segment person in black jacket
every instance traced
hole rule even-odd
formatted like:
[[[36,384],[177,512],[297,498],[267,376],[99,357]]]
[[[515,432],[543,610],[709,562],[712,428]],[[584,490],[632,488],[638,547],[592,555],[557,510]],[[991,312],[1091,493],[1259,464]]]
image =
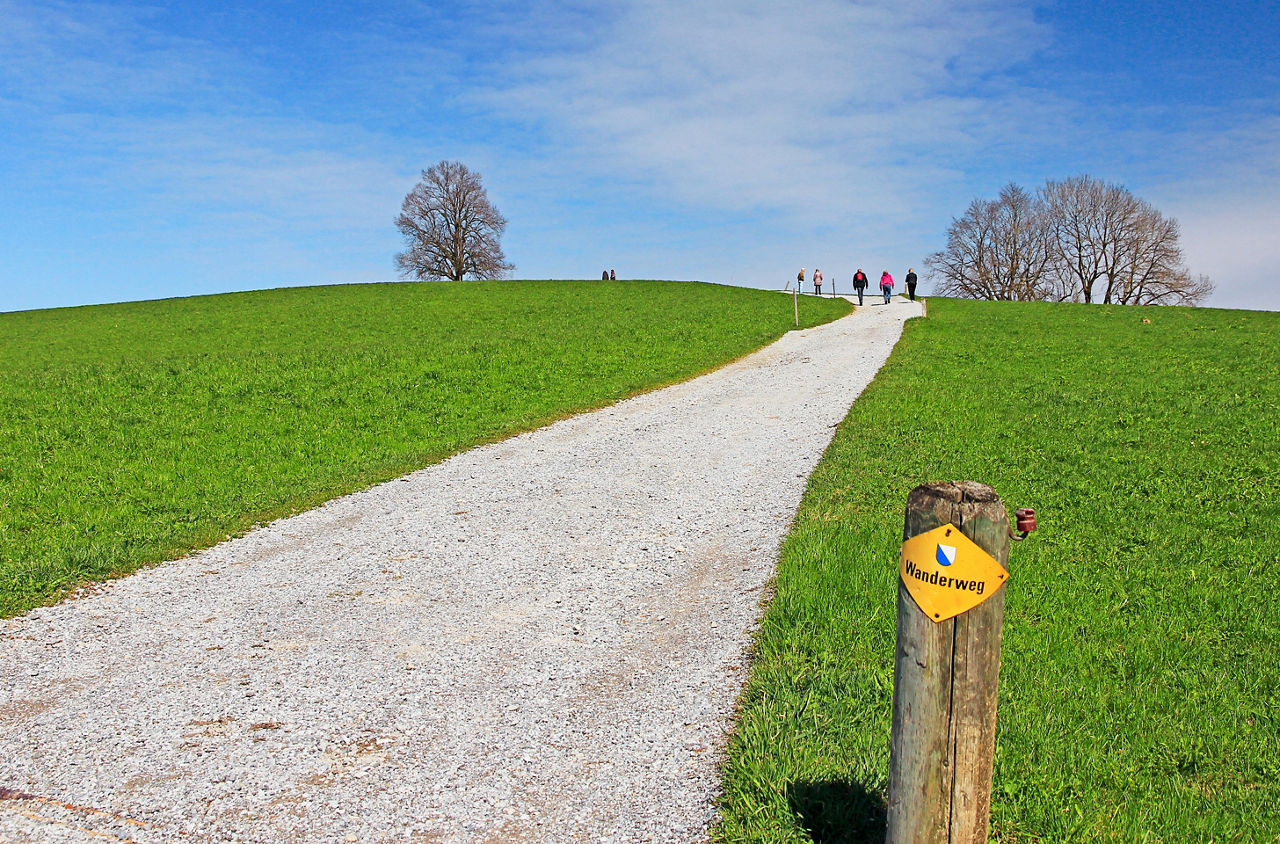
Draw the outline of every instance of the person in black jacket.
[[[859,268],[853,277],[853,285],[858,297],[858,304],[863,305],[863,295],[868,283],[867,278],[863,270]]]
[[[913,268],[909,268],[905,280],[910,300],[915,302],[916,296],[917,276]]]

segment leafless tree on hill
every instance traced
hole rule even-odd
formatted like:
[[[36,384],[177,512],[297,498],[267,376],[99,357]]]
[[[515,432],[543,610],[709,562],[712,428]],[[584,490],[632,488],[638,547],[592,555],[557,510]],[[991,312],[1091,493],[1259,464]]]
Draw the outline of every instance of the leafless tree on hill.
[[[1115,247],[1127,216],[1132,214],[1133,197],[1091,177],[1081,176],[1058,182],[1050,181],[1038,192],[1044,204],[1054,246],[1053,269],[1059,277],[1059,287],[1070,292],[1068,298],[1093,303],[1095,285],[1113,275],[1117,258]]]
[[[939,293],[970,298],[1022,301],[1052,298],[1046,271],[1051,254],[1042,207],[1037,199],[1015,184],[1003,188],[997,200],[975,199],[961,218],[954,220],[949,230],[947,248],[926,258],[925,264],[938,281],[937,289]]]
[[[514,268],[506,259],[499,242],[508,222],[489,201],[479,174],[457,161],[442,161],[422,172],[421,179],[405,198],[395,224],[405,238],[407,249],[394,257],[402,276],[426,280],[505,277]]]
[[[1100,302],[1110,304],[1199,304],[1211,294],[1214,285],[1206,275],[1192,276],[1185,265],[1178,223],[1126,189],[1085,175],[1048,182],[1033,197],[1014,183],[1003,188],[997,200],[978,199],[949,227],[947,248],[925,259],[941,293],[983,299]]]
[[[1206,275],[1192,276],[1186,267],[1180,243],[1179,225],[1175,219],[1165,217],[1147,203],[1139,200],[1138,213],[1126,228],[1126,236],[1116,248],[1119,255],[1114,273],[1110,277],[1104,302],[1123,304],[1198,304],[1212,292],[1213,285]]]
[[[1204,275],[1193,277],[1185,267],[1177,220],[1163,216],[1153,205],[1134,196],[1127,188],[1082,175],[1057,182],[1049,180],[1039,193],[1052,228],[1055,254],[1053,268],[1061,285],[1072,291],[1072,299],[1122,304],[1199,304],[1213,291],[1212,282]]]

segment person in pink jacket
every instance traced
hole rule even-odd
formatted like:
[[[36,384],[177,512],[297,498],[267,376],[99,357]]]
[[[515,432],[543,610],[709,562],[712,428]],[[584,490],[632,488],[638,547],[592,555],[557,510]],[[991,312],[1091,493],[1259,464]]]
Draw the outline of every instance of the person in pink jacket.
[[[884,298],[884,303],[889,305],[893,288],[894,282],[892,277],[887,270],[883,270],[879,285]]]

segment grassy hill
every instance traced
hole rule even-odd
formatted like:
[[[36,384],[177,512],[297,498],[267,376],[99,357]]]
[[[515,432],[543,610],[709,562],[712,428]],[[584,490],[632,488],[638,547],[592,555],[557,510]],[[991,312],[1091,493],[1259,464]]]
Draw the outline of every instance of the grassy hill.
[[[699,373],[770,342],[792,327],[791,300],[761,291],[691,283],[473,282],[315,287],[0,315],[0,575],[0,618],[53,599],[79,583],[106,578],[201,547],[261,522],[418,468],[461,450]],[[805,298],[802,325],[816,324],[849,312],[847,302]]]
[[[1280,841],[1280,632],[1271,604],[1280,564],[1280,313],[977,302],[931,299],[928,319],[912,321],[888,364],[850,412],[813,477],[783,555],[728,763],[721,841],[883,841],[890,731],[897,564],[906,494],[922,481],[974,479],[993,485],[1008,507],[1035,507],[1042,529],[1011,550],[992,814],[995,841]]]

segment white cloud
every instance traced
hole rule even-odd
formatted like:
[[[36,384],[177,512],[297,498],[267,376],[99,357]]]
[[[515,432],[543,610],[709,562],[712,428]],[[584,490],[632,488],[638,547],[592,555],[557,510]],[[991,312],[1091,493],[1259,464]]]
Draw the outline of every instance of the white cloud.
[[[156,10],[122,4],[53,2],[37,5],[0,0],[0,78],[8,92],[3,101],[38,108],[44,113],[60,111],[94,111],[131,108],[144,103],[152,108],[179,107],[227,86],[227,73],[233,73],[243,62],[227,63],[227,56],[195,40],[163,34],[147,25]]]
[[[172,293],[334,280],[335,270],[366,278],[392,275],[391,256],[397,245],[391,220],[417,172],[412,162],[420,147],[366,128],[345,108],[323,113],[276,100],[279,90],[262,83],[273,72],[260,53],[164,32],[157,19],[159,10],[121,4],[22,4],[0,1],[0,118],[7,130],[0,144],[4,215],[11,223],[3,237],[12,258],[0,278],[27,290],[6,292],[0,308],[47,302],[106,301]],[[35,299],[24,280],[37,274],[51,279],[43,291],[60,290],[55,299]],[[405,59],[409,50],[372,43],[372,36],[361,43],[376,55]],[[75,250],[52,248],[73,227],[77,233]],[[418,49],[414,60],[430,64],[436,53]],[[424,96],[431,87],[420,83],[415,90]]]
[[[1280,125],[1220,110],[1168,119],[1154,103],[1144,121],[1116,121],[1117,108],[1034,87],[1017,75],[1053,38],[1027,6],[1009,0],[810,2],[471,2],[443,11],[435,4],[393,0],[341,30],[303,28],[311,52],[296,59],[262,45],[199,38],[162,9],[115,3],[0,3],[0,116],[9,137],[0,141],[0,172],[18,210],[44,202],[44,214],[95,213],[110,232],[140,238],[171,222],[184,230],[211,275],[221,242],[232,265],[252,251],[255,265],[324,267],[306,254],[331,255],[344,244],[355,274],[386,273],[397,242],[389,222],[418,170],[442,158],[460,158],[484,173],[491,195],[511,220],[508,252],[522,275],[589,277],[615,263],[627,276],[678,277],[779,285],[802,263],[846,284],[854,266],[900,272],[943,244],[946,225],[975,195],[992,195],[1010,179],[1029,185],[1083,171],[1124,183],[1182,221],[1191,269],[1216,277],[1220,304],[1235,304],[1232,279],[1266,273],[1278,257],[1270,243],[1280,186]],[[183,261],[180,235],[171,247],[147,266]],[[428,39],[448,14],[454,37]]]
[[[979,117],[987,105],[972,85],[994,67],[982,58],[1000,54],[1004,63],[1025,55],[1042,36],[1028,11],[1000,3],[846,3],[829,0],[802,4],[715,2],[696,4],[662,0],[625,7],[594,33],[594,46],[580,53],[533,57],[510,68],[510,87],[484,99],[504,112],[535,120],[562,143],[564,153],[602,171],[652,181],[656,192],[684,203],[728,209],[782,209],[812,221],[838,214],[874,218],[902,209],[903,198],[945,179],[955,180],[956,153],[976,148],[987,139]]]
[[[835,267],[842,278],[853,263],[903,269],[942,245],[946,224],[976,195],[992,195],[1008,180],[1030,186],[1083,171],[1128,184],[1182,219],[1191,269],[1218,277],[1218,304],[1236,304],[1232,280],[1243,266],[1259,271],[1272,261],[1270,247],[1253,235],[1227,243],[1225,233],[1265,229],[1232,220],[1231,204],[1249,178],[1277,196],[1275,127],[1250,126],[1224,110],[1174,115],[1159,102],[1134,111],[1113,103],[1074,101],[1071,92],[1033,88],[1017,75],[1053,37],[1023,4],[988,2],[845,3],[832,0],[798,3],[657,0],[642,4],[616,3],[576,37],[573,49],[557,49],[540,5],[531,13],[553,48],[509,61],[493,89],[477,92],[479,102],[540,128],[552,141],[535,156],[544,184],[560,174],[559,192],[580,195],[602,184],[704,232],[700,239],[675,238],[657,253],[621,228],[602,225],[595,230],[612,241],[598,253],[620,252],[647,273],[727,279],[736,265],[736,280],[771,285],[794,274],[792,262]],[[1196,172],[1223,189],[1188,192],[1180,183]],[[1249,207],[1270,223],[1274,218],[1269,203],[1260,199]],[[507,177],[532,164],[517,153]]]
[[[794,275],[793,262],[834,268],[836,276],[850,275],[856,264],[895,267],[901,272],[940,245],[946,222],[972,199],[974,162],[1002,156],[1020,163],[1066,143],[1064,130],[1073,125],[1075,103],[1021,87],[1002,75],[1050,37],[1024,5],[1001,2],[850,3],[825,0],[802,4],[716,1],[693,5],[668,0],[649,3],[610,5],[573,51],[553,48],[511,59],[475,99],[504,117],[535,127],[549,140],[527,158],[516,151],[506,176],[536,167],[553,194],[580,196],[603,186],[625,203],[656,210],[702,233],[697,239],[676,238],[656,250],[624,230],[595,229],[612,242],[599,251],[622,256],[636,268],[630,275],[701,277],[770,286]],[[528,264],[554,266],[557,254],[548,248]],[[994,192],[1010,175],[978,189]]]

